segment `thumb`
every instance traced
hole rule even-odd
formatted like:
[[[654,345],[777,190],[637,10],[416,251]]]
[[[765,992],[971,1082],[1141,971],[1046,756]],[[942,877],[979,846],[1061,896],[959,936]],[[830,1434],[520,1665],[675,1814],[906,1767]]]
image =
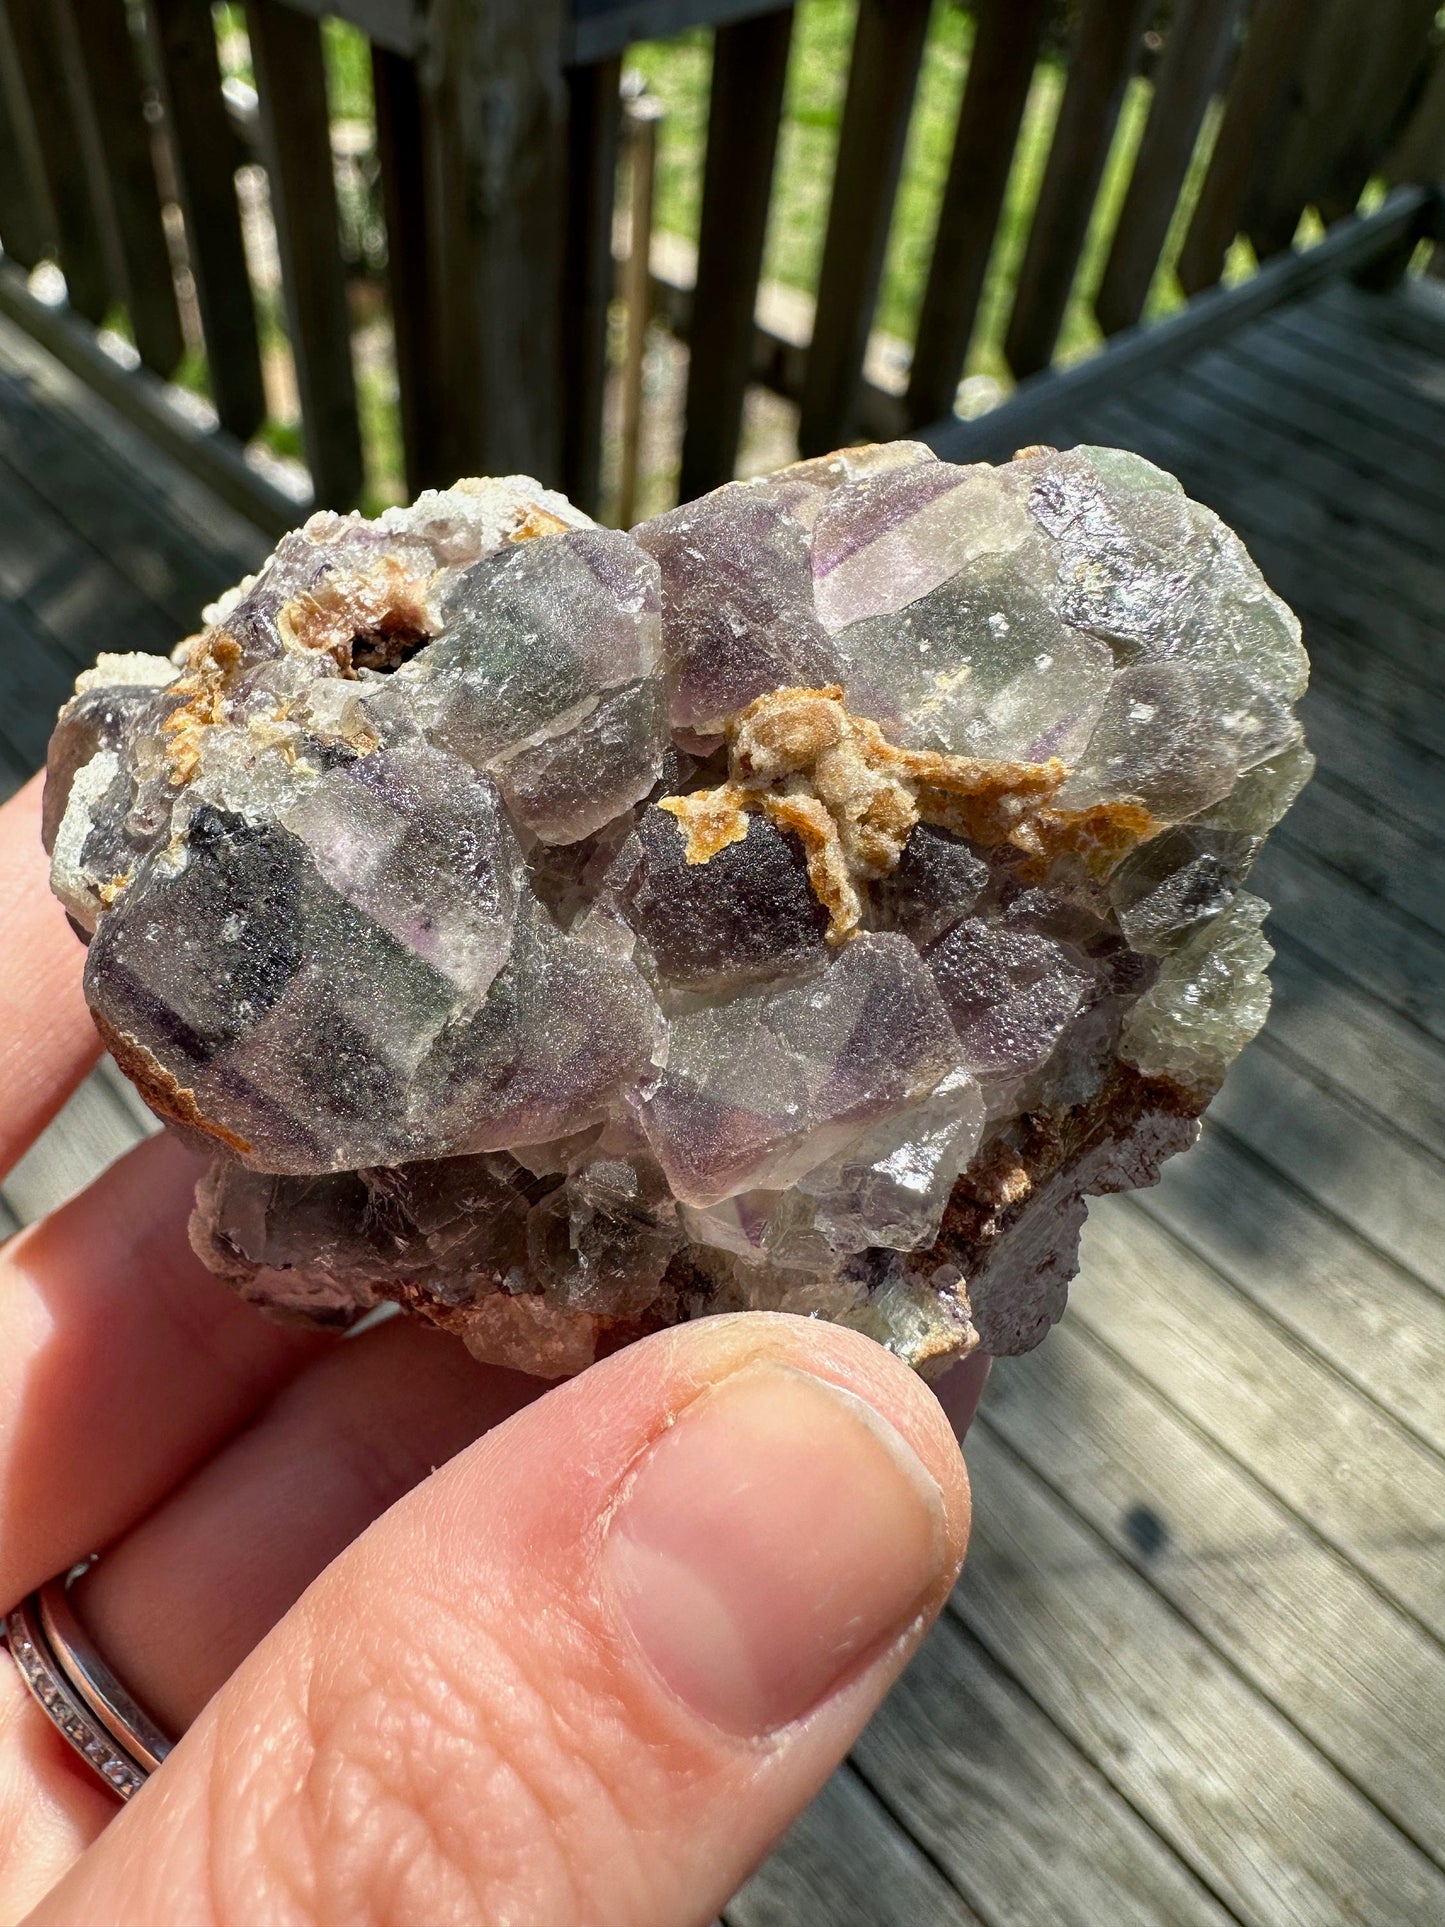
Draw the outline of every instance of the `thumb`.
[[[758,1314],[707,1320],[643,1341],[515,1415],[393,1508],[323,1574],[202,1715],[170,1760],[32,1917],[37,1926],[247,1927],[264,1918],[296,1927],[473,1927],[477,1921],[526,1921],[530,1927],[680,1927],[709,1920],[839,1761],[947,1596],[966,1544],[969,1495],[958,1448],[932,1393],[871,1340],[813,1321]]]

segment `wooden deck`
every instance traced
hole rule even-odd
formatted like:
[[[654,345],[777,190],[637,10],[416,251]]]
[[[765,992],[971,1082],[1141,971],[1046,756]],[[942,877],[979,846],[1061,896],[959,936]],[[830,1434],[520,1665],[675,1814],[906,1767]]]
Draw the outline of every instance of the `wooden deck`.
[[[1154,1192],[1094,1206],[1070,1315],[1038,1352],[998,1368],[968,1450],[976,1489],[975,1543],[952,1607],[846,1767],[727,1912],[729,1927],[1104,1927],[1108,1924],[1439,1927],[1445,1912],[1445,869],[1445,289],[1417,284],[1384,296],[1336,286],[1059,429],[1051,439],[1120,442],[1159,460],[1242,531],[1271,580],[1301,610],[1317,673],[1304,713],[1322,767],[1256,872],[1278,950],[1273,1017],[1216,1102],[1203,1142]],[[265,546],[11,332],[0,333],[0,756],[11,780],[35,764],[69,677],[99,647],[167,647]],[[76,1187],[141,1129],[126,1087],[99,1074],[2,1189],[11,1216],[27,1220]]]

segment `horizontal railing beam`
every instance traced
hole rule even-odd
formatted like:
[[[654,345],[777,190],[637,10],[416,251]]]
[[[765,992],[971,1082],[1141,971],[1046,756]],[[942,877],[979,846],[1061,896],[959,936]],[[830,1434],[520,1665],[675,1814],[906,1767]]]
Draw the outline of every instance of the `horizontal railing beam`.
[[[971,420],[949,417],[920,433],[943,459],[959,462],[1008,459],[1016,449],[1046,441],[1052,426],[1091,405],[1126,390],[1132,384],[1222,340],[1277,306],[1299,299],[1327,281],[1360,272],[1441,229],[1441,195],[1434,187],[1410,186],[1395,189],[1374,213],[1342,219],[1313,247],[1275,258],[1244,283],[1203,293],[1172,318],[1125,329],[1095,356],[1060,372],[1045,371],[1028,379],[999,407]]]
[[[41,302],[29,290],[25,274],[15,265],[0,260],[0,313],[16,323],[78,378],[206,486],[273,539],[304,522],[312,504],[308,493],[289,494],[268,480],[248,459],[240,444],[222,429],[201,427],[188,412],[196,403],[141,365],[129,365],[107,350],[94,330],[67,309]]]

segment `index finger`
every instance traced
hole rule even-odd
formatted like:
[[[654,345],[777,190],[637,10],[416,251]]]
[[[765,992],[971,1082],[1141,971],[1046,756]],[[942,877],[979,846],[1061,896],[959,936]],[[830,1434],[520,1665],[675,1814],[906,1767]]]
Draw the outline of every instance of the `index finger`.
[[[100,1056],[100,1044],[83,997],[81,983],[85,952],[49,888],[49,870],[39,831],[44,774],[37,775],[0,808],[0,1066],[0,1176],[9,1170],[41,1133]]]

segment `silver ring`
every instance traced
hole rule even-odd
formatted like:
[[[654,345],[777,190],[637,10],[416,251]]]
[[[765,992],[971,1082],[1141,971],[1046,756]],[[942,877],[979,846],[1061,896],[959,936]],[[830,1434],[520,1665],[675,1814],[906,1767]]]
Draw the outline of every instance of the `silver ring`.
[[[129,1800],[171,1750],[173,1743],[122,1686],[86,1634],[70,1604],[64,1579],[49,1581],[4,1616],[4,1632],[11,1655],[31,1695],[70,1745],[121,1800]]]

